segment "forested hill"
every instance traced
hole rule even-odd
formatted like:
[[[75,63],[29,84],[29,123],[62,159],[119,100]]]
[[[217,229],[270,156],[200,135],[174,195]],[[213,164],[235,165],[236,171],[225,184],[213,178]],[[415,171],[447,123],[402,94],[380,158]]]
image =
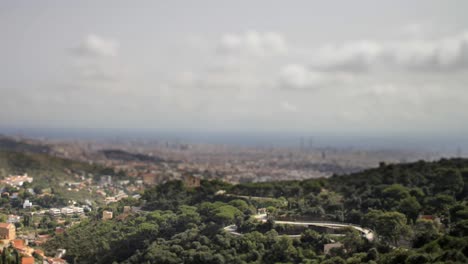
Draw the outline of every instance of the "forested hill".
[[[467,203],[468,159],[452,159],[433,162],[418,162],[409,164],[383,165],[377,168],[349,175],[335,176],[327,179],[231,185],[217,181],[203,181],[200,187],[187,189],[181,181],[168,182],[147,190],[142,197],[145,203],[128,200],[101,209],[112,210],[118,219],[102,221],[99,214],[57,236],[45,246],[50,251],[58,247],[65,247],[68,251],[66,259],[73,263],[301,263],[349,264],[354,263],[381,263],[386,264],[409,263],[468,263],[468,207]],[[274,223],[278,218],[297,219],[308,218],[318,220],[353,223],[374,230],[377,239],[369,241],[350,229],[344,229],[338,237],[323,230],[297,229]],[[258,207],[267,207],[269,222],[260,223],[252,217]],[[125,205],[143,205],[144,211],[129,214],[122,213]],[[223,231],[224,226],[235,224],[243,235],[234,235]],[[333,242],[342,242],[342,247],[325,253],[324,246]],[[296,238],[289,238],[280,234],[301,234]],[[226,195],[220,195],[219,190],[226,190]]]
[[[349,197],[352,196],[370,194],[369,192],[380,190],[386,186],[396,185],[400,185],[406,188],[413,189],[413,193],[418,192],[425,195],[430,196],[437,194],[446,194],[462,200],[466,199],[468,195],[468,159],[443,159],[433,162],[429,162],[421,161],[413,163],[401,164],[389,164],[381,163],[378,168],[365,170],[361,172],[345,175],[335,175],[327,179],[315,179],[300,181],[290,181],[240,184],[233,187],[231,192],[241,195],[279,197],[291,197],[320,192],[323,188],[337,192]]]
[[[20,152],[44,153],[49,153],[50,151],[50,147],[42,144],[36,143],[31,143],[24,141],[16,140],[12,138],[1,135],[0,136],[0,150],[2,150]]]
[[[110,175],[119,179],[127,178],[124,173],[117,173],[112,169],[96,164],[91,164],[83,162],[52,156],[48,154],[26,152],[8,151],[0,150],[0,179],[11,175],[15,175],[27,173],[29,177],[33,177],[33,182],[27,185],[35,190],[53,190],[55,195],[65,201],[73,199],[78,201],[82,201],[86,199],[96,199],[95,195],[91,196],[86,190],[74,191],[67,191],[63,186],[63,182],[74,182],[81,181],[84,179],[93,178],[94,181],[98,181],[101,175]]]

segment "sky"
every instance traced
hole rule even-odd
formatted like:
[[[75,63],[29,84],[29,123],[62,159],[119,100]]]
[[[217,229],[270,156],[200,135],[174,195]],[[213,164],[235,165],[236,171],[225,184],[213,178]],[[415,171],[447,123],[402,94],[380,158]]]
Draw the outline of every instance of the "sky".
[[[396,135],[468,135],[468,28],[468,1],[251,1],[173,1],[15,1],[1,0],[0,6],[0,128],[81,129],[124,129],[148,131],[264,132],[305,134]]]

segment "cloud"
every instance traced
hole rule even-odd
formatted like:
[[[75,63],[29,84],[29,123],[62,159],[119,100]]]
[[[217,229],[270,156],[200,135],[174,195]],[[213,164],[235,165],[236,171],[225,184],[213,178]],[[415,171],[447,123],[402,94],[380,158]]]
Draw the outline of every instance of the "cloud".
[[[314,66],[323,70],[358,72],[366,71],[377,62],[383,53],[384,50],[381,44],[372,41],[364,40],[363,41],[353,42],[341,45],[327,45],[318,50]]]
[[[332,73],[324,71],[318,71],[310,69],[304,65],[298,64],[289,64],[282,67],[280,71],[277,83],[281,88],[288,89],[302,90],[305,89],[318,89],[345,82],[351,82],[353,79],[351,75],[344,73]]]
[[[294,112],[292,113],[298,112],[298,108],[294,105],[286,101],[282,101],[280,104],[281,109],[285,111],[286,112]]]
[[[459,70],[468,69],[468,32],[463,32],[452,36],[435,39],[416,39],[384,42],[370,41],[366,40],[346,43],[341,45],[326,45],[315,52],[315,60],[311,65],[316,69],[326,71],[363,72],[379,69],[381,67],[388,69],[426,71],[436,71]]]
[[[457,35],[435,40],[422,40],[399,43],[392,46],[388,49],[388,53],[395,64],[413,69],[426,70],[453,70],[468,69],[468,31]]]
[[[285,53],[287,49],[286,41],[284,40],[283,36],[278,33],[274,32],[265,32],[265,33],[254,31],[248,31],[241,34],[236,34],[230,33],[222,35],[218,45],[218,51],[224,54],[230,55],[237,54],[235,55],[243,54],[260,56],[264,56],[280,54]]]
[[[127,65],[122,64],[118,57],[119,45],[117,41],[99,36],[95,34],[89,34],[79,43],[75,47],[71,48],[72,54],[69,67],[66,70],[67,77],[65,81],[67,87],[76,90],[87,90],[94,91],[99,90],[103,91],[105,90],[113,92],[126,90],[125,86],[128,85],[128,69]]]
[[[97,35],[93,34],[88,34],[84,39],[78,46],[73,49],[74,53],[80,56],[89,57],[116,57],[118,53],[119,45],[117,41],[111,39],[107,39]]]

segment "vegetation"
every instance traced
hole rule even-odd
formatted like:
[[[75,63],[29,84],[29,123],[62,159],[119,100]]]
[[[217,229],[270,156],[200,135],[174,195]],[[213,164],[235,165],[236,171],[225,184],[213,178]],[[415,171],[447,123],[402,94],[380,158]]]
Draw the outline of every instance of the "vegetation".
[[[202,181],[201,187],[195,189],[187,188],[179,181],[170,182],[150,189],[143,195],[145,211],[131,214],[121,214],[125,201],[113,206],[114,213],[123,217],[101,222],[98,215],[71,228],[46,244],[46,249],[52,251],[60,246],[68,249],[67,260],[73,263],[390,263],[468,263],[468,160],[454,159],[435,162],[421,162],[398,165],[382,165],[378,168],[354,174],[316,180],[244,184],[234,186],[217,181]],[[352,228],[341,229],[342,237],[305,228],[294,232],[302,232],[299,238],[291,238],[277,234],[288,231],[286,226],[281,227],[272,221],[261,224],[252,219],[256,206],[269,204],[268,210],[269,216],[292,218],[307,217],[317,219],[349,222],[373,229],[378,237],[370,242]],[[244,236],[236,236],[224,231],[223,227],[235,223]],[[328,254],[324,254],[324,245],[333,241],[342,243],[344,247],[332,249]],[[267,196],[275,199],[238,198],[246,196]],[[225,190],[231,195],[214,195],[219,190]]]
[[[97,200],[98,196],[92,196],[87,190],[75,191],[69,191],[62,186],[66,182],[73,182],[80,181],[84,178],[92,178],[96,181],[102,175],[110,175],[117,179],[123,179],[127,176],[122,173],[117,173],[112,169],[95,164],[91,164],[52,156],[47,154],[27,152],[5,151],[0,150],[0,177],[6,177],[9,175],[27,174],[34,178],[32,184],[26,183],[18,190],[10,190],[19,192],[21,198],[16,201],[19,207],[25,199],[31,199],[33,203],[48,208],[48,207],[66,205],[66,201],[71,200],[83,201],[87,199]],[[32,188],[36,194],[43,194],[44,190],[47,192],[43,195],[34,197],[26,190]],[[0,200],[0,204],[6,204],[6,201]],[[5,190],[9,191],[7,186]]]

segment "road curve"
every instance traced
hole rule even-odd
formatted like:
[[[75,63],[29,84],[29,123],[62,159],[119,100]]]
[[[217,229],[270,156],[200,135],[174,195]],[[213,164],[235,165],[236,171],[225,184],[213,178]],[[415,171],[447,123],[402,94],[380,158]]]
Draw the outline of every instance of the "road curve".
[[[303,221],[295,222],[297,221],[280,221],[274,220],[275,224],[291,225],[312,226],[326,227],[327,228],[338,229],[346,227],[350,227],[360,232],[364,237],[370,241],[372,241],[375,239],[375,235],[373,231],[356,225],[348,224],[344,223],[322,222],[313,221],[309,222]],[[223,228],[226,231],[234,235],[239,236],[244,235],[236,231],[238,230],[236,225],[230,225]],[[268,221],[266,220],[267,214],[258,214],[253,217],[260,221],[264,222]],[[300,237],[300,235],[286,235],[292,237]]]

